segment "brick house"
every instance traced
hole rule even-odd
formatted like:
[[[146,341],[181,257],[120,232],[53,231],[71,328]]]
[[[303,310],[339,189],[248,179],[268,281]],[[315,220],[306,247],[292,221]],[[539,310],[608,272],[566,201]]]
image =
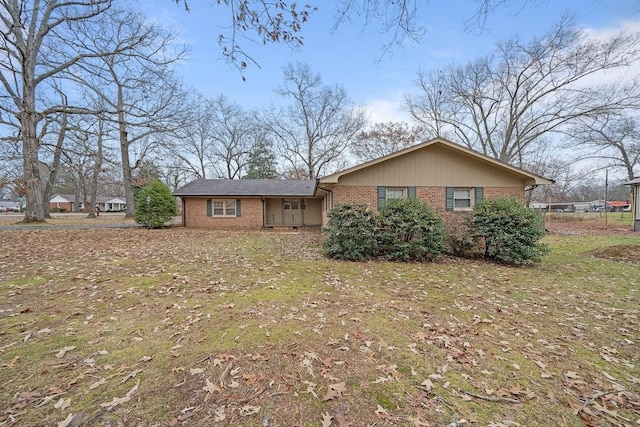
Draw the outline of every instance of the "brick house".
[[[89,212],[91,209],[91,203],[80,198],[76,205],[76,196],[68,194],[54,194],[49,201],[50,210],[68,212]],[[126,202],[118,197],[110,196],[99,196],[97,199],[97,205],[102,212],[114,212],[126,210]]]
[[[507,197],[524,201],[526,189],[541,185],[549,185],[553,181],[494,159],[442,138],[436,138],[417,145],[321,178],[315,181],[283,180],[195,180],[173,193],[182,198],[183,224],[188,227],[219,228],[293,227],[316,226],[326,223],[327,212],[338,203],[363,203],[376,210],[387,200],[392,198],[415,197],[425,201],[434,209],[440,213],[472,210],[476,202],[484,198]]]

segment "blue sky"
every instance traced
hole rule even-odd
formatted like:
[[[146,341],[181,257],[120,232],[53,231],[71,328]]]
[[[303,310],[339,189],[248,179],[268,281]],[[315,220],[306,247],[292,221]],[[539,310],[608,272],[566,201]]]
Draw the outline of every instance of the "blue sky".
[[[394,47],[392,53],[381,57],[384,44],[389,40],[389,34],[380,34],[375,24],[363,29],[361,24],[343,26],[332,32],[335,10],[333,0],[310,0],[319,7],[303,30],[304,46],[298,50],[292,50],[284,45],[262,45],[247,41],[243,46],[259,64],[260,68],[252,65],[244,72],[245,82],[240,73],[222,60],[216,36],[223,30],[216,27],[217,16],[228,16],[228,11],[212,5],[215,0],[189,0],[191,11],[187,12],[171,0],[146,0],[142,2],[146,15],[162,24],[174,26],[191,46],[190,60],[180,70],[186,84],[211,97],[223,94],[247,109],[264,108],[283,101],[274,91],[282,82],[282,68],[288,63],[302,62],[309,64],[313,71],[320,74],[325,84],[337,84],[343,86],[354,103],[369,108],[372,121],[409,120],[409,116],[400,109],[405,93],[416,92],[414,82],[417,71],[435,69],[453,63],[463,63],[491,51],[497,41],[516,36],[528,40],[545,32],[566,12],[573,13],[576,24],[597,33],[630,26],[638,29],[640,25],[640,3],[636,0],[553,0],[529,1],[530,5],[522,7],[526,0],[515,0],[511,7],[502,7],[490,16],[482,33],[477,30],[465,31],[465,22],[474,15],[476,3],[472,0],[422,0],[420,19],[427,31],[421,43]]]

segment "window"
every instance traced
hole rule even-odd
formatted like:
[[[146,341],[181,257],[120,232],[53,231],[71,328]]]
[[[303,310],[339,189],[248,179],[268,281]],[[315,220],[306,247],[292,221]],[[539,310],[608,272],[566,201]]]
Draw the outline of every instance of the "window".
[[[416,187],[384,187],[380,186],[382,187],[377,187],[377,205],[379,210],[387,200],[395,199],[408,198],[416,198]]]
[[[472,205],[471,189],[454,189],[454,210],[464,210],[471,209]]]
[[[238,207],[238,201],[234,200],[207,200],[207,216],[220,217],[234,217],[239,216]]]
[[[386,188],[386,200],[395,199],[405,198],[406,196],[405,188]]]
[[[467,211],[472,210],[475,204],[483,200],[483,187],[462,188],[446,187],[446,211]]]

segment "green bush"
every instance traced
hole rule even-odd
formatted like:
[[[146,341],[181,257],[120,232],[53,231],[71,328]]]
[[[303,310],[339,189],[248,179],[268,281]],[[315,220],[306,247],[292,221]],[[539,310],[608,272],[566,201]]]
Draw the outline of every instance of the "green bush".
[[[445,243],[445,251],[452,255],[460,257],[468,256],[472,250],[478,248],[478,239],[472,234],[471,229],[473,221],[473,214],[470,212],[462,213],[450,213],[444,217]]]
[[[444,245],[444,232],[441,218],[424,202],[414,198],[406,198],[402,199],[393,199],[386,202],[382,207],[379,215],[378,226],[379,254],[390,260],[411,261],[431,261],[441,256]]]
[[[327,225],[324,229],[325,239],[323,243],[323,248],[328,257],[352,261],[362,261],[367,260],[375,256],[377,250],[375,213],[370,210],[366,205],[358,204],[340,204],[329,211]]]
[[[485,258],[491,259],[510,264],[518,265],[530,262],[539,262],[542,256],[549,251],[548,246],[538,242],[545,234],[542,218],[532,210],[527,208],[521,203],[514,199],[498,199],[483,200],[474,206],[474,212],[472,232],[473,236],[484,240],[485,248]]]
[[[164,184],[158,181],[153,182],[140,190],[136,196],[135,203],[135,221],[150,228],[160,228],[174,216],[177,214],[177,206],[175,200],[168,187]],[[149,202],[147,202],[147,196],[149,196]]]

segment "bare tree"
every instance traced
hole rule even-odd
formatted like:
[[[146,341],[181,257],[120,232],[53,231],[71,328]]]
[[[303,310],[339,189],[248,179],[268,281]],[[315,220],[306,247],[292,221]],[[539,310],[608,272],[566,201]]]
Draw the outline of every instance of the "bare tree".
[[[218,178],[235,179],[240,178],[246,166],[251,145],[251,131],[253,126],[251,116],[243,110],[241,106],[231,101],[222,94],[213,100],[212,120],[213,130],[212,134],[213,142],[213,153],[217,161],[213,165]]]
[[[525,202],[528,206],[533,200],[544,201],[552,200],[555,201],[567,201],[574,193],[576,188],[592,177],[594,172],[588,165],[581,166],[563,152],[548,138],[543,137],[536,141],[532,150],[532,155],[527,157],[526,162],[523,166],[525,169],[541,176],[545,176],[553,181],[552,185],[533,187],[526,192]]]
[[[96,100],[96,104],[103,105],[110,119],[117,127],[127,206],[126,215],[133,216],[135,207],[133,177],[132,173],[150,152],[158,147],[156,138],[159,134],[172,131],[178,127],[182,109],[183,92],[181,87],[172,75],[172,66],[185,57],[186,49],[175,42],[176,34],[149,23],[142,15],[134,11],[112,10],[104,13],[92,22],[87,22],[78,28],[77,45],[84,51],[92,53],[92,59],[79,62],[72,69],[67,78],[83,86]],[[135,154],[132,162],[131,151]]]
[[[359,133],[351,145],[351,150],[360,160],[365,161],[372,160],[406,148],[421,142],[425,139],[425,128],[417,126],[411,126],[405,122],[385,122],[375,124],[369,129]]]
[[[597,86],[586,79],[595,79],[601,72],[627,66],[637,61],[640,51],[640,34],[622,34],[607,40],[587,39],[581,31],[571,26],[568,20],[563,19],[553,30],[529,43],[523,43],[517,38],[499,43],[493,54],[480,58],[461,66],[452,66],[429,73],[420,72],[417,77],[420,94],[407,97],[407,107],[412,115],[436,134],[450,137],[497,159],[521,166],[537,139],[561,130],[580,117],[593,117],[604,112],[621,111],[635,103],[640,91],[637,85],[625,88]]]
[[[263,45],[270,43],[285,43],[296,49],[303,45],[303,38],[301,34],[302,27],[317,8],[307,4],[300,7],[297,2],[254,0],[212,0],[211,4],[217,7],[225,7],[229,13],[229,18],[224,20],[229,24],[219,28],[220,32],[217,39],[223,54],[227,61],[241,70],[245,69],[249,63],[257,64],[251,56],[242,46],[242,42],[256,42]],[[171,0],[178,4],[183,4],[186,10],[190,9],[188,0]]]
[[[637,111],[630,111],[622,114],[604,114],[594,117],[584,117],[572,128],[568,131],[573,145],[586,148],[588,151],[583,157],[605,161],[604,167],[610,167],[616,169],[622,169],[630,181],[640,174],[640,125]]]
[[[241,70],[247,67],[247,63],[255,63],[251,56],[241,45],[248,41],[256,44],[279,43],[284,42],[295,48],[303,46],[303,26],[318,8],[307,3],[301,8],[297,2],[280,0],[273,2],[262,0],[211,0],[210,5],[218,7],[226,7],[232,14],[227,26],[219,29],[218,42],[226,59]],[[401,45],[406,42],[420,42],[426,32],[420,12],[428,14],[428,1],[410,0],[389,1],[385,0],[336,0],[334,30],[343,25],[355,25],[364,28],[374,25],[377,32],[390,34],[389,41],[382,46],[382,54],[389,53],[394,45]],[[487,19],[497,8],[504,8],[514,13],[518,13],[528,7],[536,7],[548,0],[473,0],[468,9],[470,14],[461,16],[469,30],[483,30]],[[171,0],[189,10],[189,0]],[[452,7],[452,16],[460,20],[459,8]],[[317,7],[325,7],[328,5],[316,0]],[[600,0],[591,0],[596,4]]]
[[[48,200],[45,200],[44,184],[40,171],[38,127],[45,116],[42,105],[37,104],[39,90],[50,80],[79,61],[91,54],[59,46],[66,39],[72,39],[76,36],[73,32],[75,24],[92,19],[107,10],[111,6],[112,0],[79,0],[71,2],[55,1],[1,0],[0,8],[0,83],[13,103],[13,111],[18,117],[23,158],[23,173],[27,194],[25,221],[43,221],[47,210]]]
[[[277,110],[273,108],[265,112],[263,120],[267,129],[278,147],[283,158],[293,170],[303,169],[310,179],[314,179],[324,173],[330,172],[340,166],[344,166],[344,155],[350,144],[366,122],[366,117],[363,111],[352,106],[344,89],[338,86],[324,86],[319,74],[314,74],[307,64],[290,65],[284,68],[284,85],[276,92],[291,101],[290,106]]]
[[[214,108],[212,100],[194,92],[189,95],[188,107],[185,111],[181,126],[176,129],[175,137],[166,138],[163,142],[163,147],[169,156],[178,161],[178,165],[185,173],[198,179],[205,179],[209,177],[213,170],[214,157],[213,153],[214,129]]]

